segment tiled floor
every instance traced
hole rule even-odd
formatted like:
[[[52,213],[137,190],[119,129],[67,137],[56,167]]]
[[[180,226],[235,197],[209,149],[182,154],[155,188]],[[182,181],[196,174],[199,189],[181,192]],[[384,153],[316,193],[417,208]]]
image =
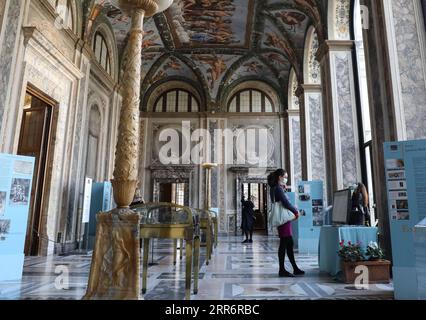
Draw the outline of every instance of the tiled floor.
[[[209,266],[205,266],[204,249],[202,249],[199,289],[198,295],[192,295],[191,300],[213,300],[292,299],[393,299],[393,285],[370,285],[369,289],[358,290],[353,286],[338,282],[330,276],[319,272],[317,256],[309,255],[297,255],[298,266],[306,271],[306,276],[299,278],[281,278],[277,277],[278,263],[277,253],[278,241],[275,237],[258,236],[254,238],[254,244],[241,244],[241,237],[220,237],[218,246],[213,256]],[[90,255],[64,256],[26,258],[23,281],[7,282],[0,282],[0,299],[81,299],[85,292],[91,259]],[[184,300],[184,287],[185,265],[184,260],[179,262],[177,266],[173,266],[172,261],[171,241],[154,241],[155,254],[149,258],[152,264],[149,268],[148,290],[143,299],[150,300]],[[62,280],[69,278],[68,289],[60,289],[68,284]],[[288,270],[293,270],[288,265]]]

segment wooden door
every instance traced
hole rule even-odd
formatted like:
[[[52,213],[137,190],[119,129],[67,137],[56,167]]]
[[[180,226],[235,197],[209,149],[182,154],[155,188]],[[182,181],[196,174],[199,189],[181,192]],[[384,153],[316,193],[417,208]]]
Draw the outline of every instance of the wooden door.
[[[31,196],[31,202],[29,216],[25,250],[25,255],[38,255],[39,249],[39,234],[41,230],[40,222],[42,207],[44,182],[46,174],[46,165],[48,153],[49,140],[52,118],[52,107],[36,97],[28,93],[26,97],[26,104],[23,114],[18,151],[18,155],[35,157],[35,166]]]

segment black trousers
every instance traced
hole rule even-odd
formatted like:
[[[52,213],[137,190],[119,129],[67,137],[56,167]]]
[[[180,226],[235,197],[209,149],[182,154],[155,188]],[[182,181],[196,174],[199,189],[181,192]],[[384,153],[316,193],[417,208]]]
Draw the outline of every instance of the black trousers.
[[[292,236],[288,237],[280,238],[280,244],[278,253],[279,259],[280,272],[281,271],[285,271],[285,256],[287,253],[287,255],[294,270],[298,270],[298,267],[295,260],[294,253],[294,242]]]

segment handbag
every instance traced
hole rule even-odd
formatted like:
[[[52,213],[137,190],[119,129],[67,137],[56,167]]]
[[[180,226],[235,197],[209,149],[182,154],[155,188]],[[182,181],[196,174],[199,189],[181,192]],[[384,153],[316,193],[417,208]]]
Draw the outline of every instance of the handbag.
[[[276,202],[272,204],[272,206],[269,217],[270,225],[275,228],[287,223],[296,219],[296,217],[293,212],[290,211],[283,207],[282,203],[280,202]]]

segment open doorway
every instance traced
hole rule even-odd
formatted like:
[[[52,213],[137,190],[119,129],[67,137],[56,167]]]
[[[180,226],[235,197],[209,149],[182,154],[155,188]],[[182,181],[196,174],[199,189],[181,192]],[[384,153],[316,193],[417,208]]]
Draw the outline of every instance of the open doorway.
[[[254,214],[255,218],[254,231],[257,234],[262,235],[266,235],[268,228],[267,220],[268,200],[268,191],[267,184],[263,183],[242,183],[242,197],[247,200],[254,196]]]
[[[35,157],[35,167],[31,194],[31,198],[25,247],[25,255],[35,256],[39,255],[40,249],[40,238],[39,236],[42,232],[42,222],[41,220],[43,208],[43,201],[45,201],[44,192],[48,175],[48,161],[50,150],[49,146],[52,127],[54,109],[55,103],[47,99],[43,99],[43,95],[34,89],[29,88],[26,93],[18,148],[17,155]]]
[[[188,205],[190,199],[186,199],[186,194],[185,190],[186,188],[186,184],[184,183],[160,183],[160,193],[159,191],[160,202],[174,203],[175,204],[183,206]]]

